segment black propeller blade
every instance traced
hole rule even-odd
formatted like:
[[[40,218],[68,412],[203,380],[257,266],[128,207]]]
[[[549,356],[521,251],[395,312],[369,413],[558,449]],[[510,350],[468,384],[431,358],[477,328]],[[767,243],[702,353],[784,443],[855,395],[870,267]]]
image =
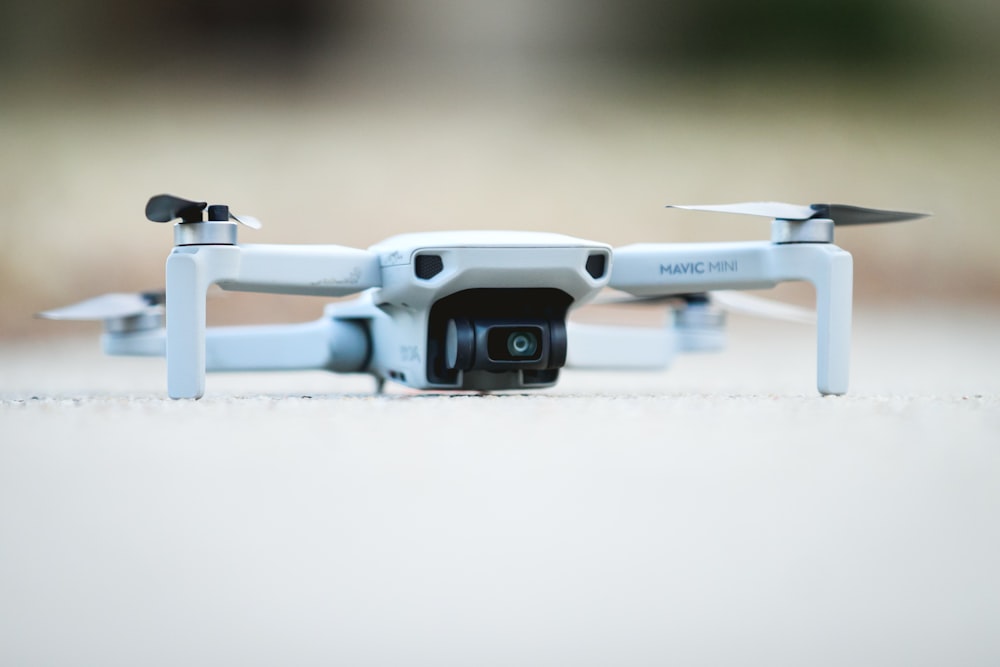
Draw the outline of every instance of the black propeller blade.
[[[811,206],[817,213],[812,217],[832,219],[837,226],[898,222],[922,218],[930,215],[925,213],[896,211],[867,208],[841,204],[812,204]]]
[[[208,205],[207,202],[197,202],[188,200],[168,194],[162,194],[151,197],[147,203],[145,213],[148,220],[155,222],[165,223],[179,218],[184,222],[198,222],[202,220],[202,213]]]

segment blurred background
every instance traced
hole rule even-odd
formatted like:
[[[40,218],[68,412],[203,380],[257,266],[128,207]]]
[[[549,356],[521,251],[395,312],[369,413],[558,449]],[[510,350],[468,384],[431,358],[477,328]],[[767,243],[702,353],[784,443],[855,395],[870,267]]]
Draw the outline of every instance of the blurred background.
[[[933,307],[947,300],[996,307],[1000,293],[1000,237],[990,206],[999,169],[1000,5],[984,0],[544,0],[367,0],[97,0],[1,0],[0,5],[0,199],[3,209],[0,255],[0,339],[94,331],[94,326],[33,320],[31,314],[105,292],[160,288],[171,229],[144,221],[146,198],[161,191],[230,205],[265,222],[263,231],[242,230],[242,242],[373,244],[389,235],[416,230],[498,228],[558,231],[619,245],[632,242],[767,239],[767,220],[666,211],[665,203],[721,203],[751,200],[828,201],[935,213],[926,221],[841,230],[836,241],[855,255],[857,300],[874,308]],[[228,294],[209,308],[214,322],[315,318],[322,300]],[[793,288],[783,295],[793,301],[812,297]]]

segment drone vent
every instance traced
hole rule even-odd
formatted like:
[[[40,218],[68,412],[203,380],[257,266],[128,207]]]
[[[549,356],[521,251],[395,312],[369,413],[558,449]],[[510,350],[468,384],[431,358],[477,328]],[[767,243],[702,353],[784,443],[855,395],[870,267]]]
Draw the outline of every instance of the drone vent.
[[[440,255],[428,254],[426,255],[417,255],[415,262],[415,274],[417,278],[424,280],[428,280],[440,273],[443,269],[443,261]]]
[[[601,253],[593,253],[588,257],[585,266],[587,272],[593,279],[598,279],[604,276],[607,268],[607,258],[605,254]]]

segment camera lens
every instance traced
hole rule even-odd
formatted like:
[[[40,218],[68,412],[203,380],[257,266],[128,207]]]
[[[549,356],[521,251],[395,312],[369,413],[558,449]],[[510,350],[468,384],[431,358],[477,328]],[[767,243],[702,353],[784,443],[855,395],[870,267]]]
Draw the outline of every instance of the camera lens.
[[[508,335],[506,343],[508,352],[513,358],[529,358],[534,356],[538,347],[538,339],[537,335],[529,331],[514,331]]]
[[[542,325],[520,324],[512,326],[501,324],[483,324],[476,322],[477,334],[483,338],[482,344],[477,344],[477,350],[484,347],[486,354],[482,357],[476,357],[492,364],[514,364],[522,368],[527,364],[541,361],[546,353],[545,348],[547,344]]]

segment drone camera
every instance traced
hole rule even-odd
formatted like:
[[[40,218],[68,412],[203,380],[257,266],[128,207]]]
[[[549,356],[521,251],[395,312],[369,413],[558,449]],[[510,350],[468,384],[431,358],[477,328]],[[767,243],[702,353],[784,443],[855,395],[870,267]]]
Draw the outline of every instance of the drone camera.
[[[525,383],[537,377],[539,382],[546,381],[565,364],[567,349],[565,317],[571,298],[560,289],[472,289],[457,293],[438,301],[431,310],[428,334],[428,376],[433,382],[444,385],[458,383],[462,372],[516,373],[525,377]]]

